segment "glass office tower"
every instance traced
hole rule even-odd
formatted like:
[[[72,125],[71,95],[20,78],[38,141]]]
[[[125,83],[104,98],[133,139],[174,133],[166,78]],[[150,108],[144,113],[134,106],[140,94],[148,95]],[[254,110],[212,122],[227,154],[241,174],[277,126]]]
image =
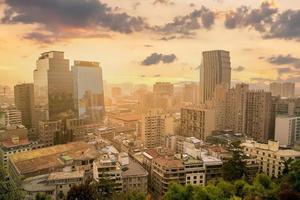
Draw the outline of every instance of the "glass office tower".
[[[90,120],[94,122],[99,122],[103,119],[104,111],[104,98],[103,89],[102,70],[98,62],[80,61],[74,61],[74,65],[72,68],[73,73],[74,89],[75,110],[78,117],[82,119],[86,119]]]
[[[72,73],[69,68],[69,60],[64,58],[64,52],[54,51],[42,53],[36,63],[37,67],[34,73],[34,87],[35,105],[38,110],[45,112],[46,119],[39,119],[40,121],[65,119],[74,117],[73,90],[73,86]]]

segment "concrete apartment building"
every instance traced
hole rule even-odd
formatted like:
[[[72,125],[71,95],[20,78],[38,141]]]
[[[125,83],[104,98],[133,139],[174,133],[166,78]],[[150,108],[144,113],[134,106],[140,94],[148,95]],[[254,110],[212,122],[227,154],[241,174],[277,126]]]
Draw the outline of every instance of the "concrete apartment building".
[[[185,107],[181,109],[181,128],[180,135],[187,137],[195,137],[199,139],[204,139],[211,134],[212,131],[215,130],[216,126],[216,121],[215,108],[204,105],[201,105],[203,106],[193,107]]]
[[[144,168],[148,171],[149,175],[149,190],[160,196],[162,196],[167,191],[168,187],[171,182],[176,182],[183,185],[187,184],[198,185],[205,185],[209,181],[221,177],[222,169],[222,162],[220,159],[210,156],[198,149],[197,150],[193,149],[187,150],[182,154],[175,154],[175,152],[165,148],[158,148],[154,149],[150,149],[143,153],[143,164]]]
[[[146,148],[154,148],[164,144],[165,135],[166,136],[172,134],[174,131],[174,120],[172,116],[167,114],[165,114],[160,110],[150,110],[149,112],[142,116],[141,125],[141,138],[142,142]]]
[[[259,143],[255,141],[251,140],[252,141],[249,140],[241,144],[245,153],[250,156],[255,158],[259,166],[259,171],[267,174],[268,176],[277,178],[278,177],[283,174],[282,173],[284,168],[284,162],[290,159],[294,160],[295,159],[300,159],[300,151],[296,151],[291,149],[283,149],[279,147],[279,142],[275,142],[269,140],[267,144],[263,143]]]
[[[228,89],[230,88],[231,80],[231,69],[230,54],[228,51],[220,50],[215,50],[213,51],[206,51],[202,53],[202,63],[200,66],[200,102],[204,103],[205,102],[213,99],[215,92],[216,85],[223,85]]]
[[[253,138],[253,139],[258,141],[265,142],[272,137],[272,115],[272,104],[271,93],[262,91],[249,90],[249,85],[245,84],[237,84],[236,87],[228,91],[226,95],[226,101],[225,128],[232,130],[236,133],[241,133]]]
[[[276,117],[275,126],[275,140],[278,141],[280,146],[293,146],[295,143],[296,142],[300,140],[300,117],[294,116],[282,115]]]
[[[115,155],[103,154],[105,155],[101,155],[98,159],[93,162],[93,179],[97,181],[101,181],[101,179],[106,179],[110,180],[113,184],[114,185],[113,190],[117,192],[121,192],[123,187],[123,181],[121,175],[122,170],[120,165],[117,161],[117,159]]]
[[[15,108],[11,107],[4,109],[1,111],[0,112],[3,112],[4,114],[4,122],[3,126],[6,127],[14,127],[22,125],[22,116],[21,111]]]
[[[271,93],[262,91],[250,91],[247,93],[246,112],[246,120],[245,133],[246,135],[251,137],[255,140],[261,142],[265,142],[269,139],[270,135],[271,112]]]
[[[33,149],[34,145],[33,143],[29,141],[27,135],[11,135],[9,136],[1,142],[0,149],[0,166],[4,168],[6,170],[8,170],[8,163],[9,157],[15,154],[22,152],[30,151]]]
[[[246,119],[247,93],[249,90],[249,86],[250,85],[241,83],[236,85],[235,88],[229,90],[226,95],[225,122],[225,128],[228,129],[232,130],[236,133],[245,133],[246,125]]]

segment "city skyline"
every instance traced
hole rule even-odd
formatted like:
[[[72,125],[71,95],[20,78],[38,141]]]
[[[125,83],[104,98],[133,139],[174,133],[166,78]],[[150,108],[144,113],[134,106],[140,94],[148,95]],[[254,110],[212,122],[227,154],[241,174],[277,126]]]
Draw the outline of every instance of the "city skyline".
[[[25,4],[17,0],[0,2],[1,29],[0,62],[0,84],[12,86],[20,82],[33,82],[32,72],[35,68],[35,62],[40,53],[55,50],[64,51],[71,64],[76,59],[100,62],[103,72],[103,79],[112,83],[130,82],[152,84],[159,81],[181,82],[188,81],[198,81],[202,52],[207,50],[222,49],[231,52],[232,72],[232,83],[243,82],[249,83],[259,88],[266,85],[271,81],[285,80],[295,82],[297,88],[299,77],[298,66],[300,58],[298,40],[300,36],[299,29],[300,24],[295,23],[299,17],[300,2],[295,0],[287,2],[282,0],[272,1],[238,1],[234,0],[214,1],[157,1],[153,0],[141,1],[109,1],[105,0],[97,1],[76,1],[68,2],[57,0],[51,5],[31,1]],[[247,9],[235,11],[243,5],[252,7]],[[159,15],[153,15],[151,9],[156,9]],[[41,12],[45,13],[44,17],[36,17]],[[288,21],[284,21],[284,16],[289,16]],[[73,19],[79,19],[80,15],[85,15],[78,21]],[[286,24],[280,29],[280,23]],[[65,11],[72,10],[72,14]],[[245,13],[241,17],[238,13]]]

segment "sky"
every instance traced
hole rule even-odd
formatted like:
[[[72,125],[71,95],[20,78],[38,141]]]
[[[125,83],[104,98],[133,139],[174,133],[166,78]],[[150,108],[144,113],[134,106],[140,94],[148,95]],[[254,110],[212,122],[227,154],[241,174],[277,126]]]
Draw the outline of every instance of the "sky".
[[[271,0],[267,1],[257,0],[50,0],[0,0],[0,85],[12,85],[23,82],[32,82],[36,61],[39,55],[43,52],[55,50],[65,52],[65,57],[70,60],[70,65],[75,60],[97,61],[101,63],[104,80],[113,83],[131,82],[152,84],[157,81],[169,81],[174,83],[192,81],[198,81],[202,51],[221,49],[230,51],[232,67],[232,83],[241,82],[251,83],[257,87],[263,87],[271,81],[288,81],[295,82],[297,87],[300,87],[300,0]]]

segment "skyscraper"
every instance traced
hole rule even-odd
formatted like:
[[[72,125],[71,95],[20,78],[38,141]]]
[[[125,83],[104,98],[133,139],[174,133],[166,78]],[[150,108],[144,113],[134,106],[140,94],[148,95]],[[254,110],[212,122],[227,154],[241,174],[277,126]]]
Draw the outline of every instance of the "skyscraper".
[[[27,83],[22,84],[19,84],[14,86],[14,91],[15,105],[17,109],[21,111],[22,119],[22,123],[25,127],[29,129],[33,127],[33,118],[34,98],[34,87],[32,83]]]
[[[228,51],[220,50],[216,50],[212,51],[207,51],[203,52],[203,55],[202,64],[200,67],[200,100],[201,102],[205,102],[209,100],[212,100],[215,93],[216,84],[217,85],[223,85],[228,89],[230,88],[231,78],[231,71],[230,54]]]
[[[88,119],[92,121],[98,122],[103,118],[104,112],[104,101],[103,88],[102,71],[100,66],[98,62],[79,61],[75,61],[72,70],[73,72],[74,90],[75,109],[78,117],[84,119]]]
[[[47,119],[43,120],[55,120],[73,117],[74,113],[73,92],[73,86],[72,73],[69,68],[69,60],[64,58],[64,52],[54,51],[42,53],[36,63],[37,67],[34,71],[34,87],[35,105],[41,110],[47,112]]]

